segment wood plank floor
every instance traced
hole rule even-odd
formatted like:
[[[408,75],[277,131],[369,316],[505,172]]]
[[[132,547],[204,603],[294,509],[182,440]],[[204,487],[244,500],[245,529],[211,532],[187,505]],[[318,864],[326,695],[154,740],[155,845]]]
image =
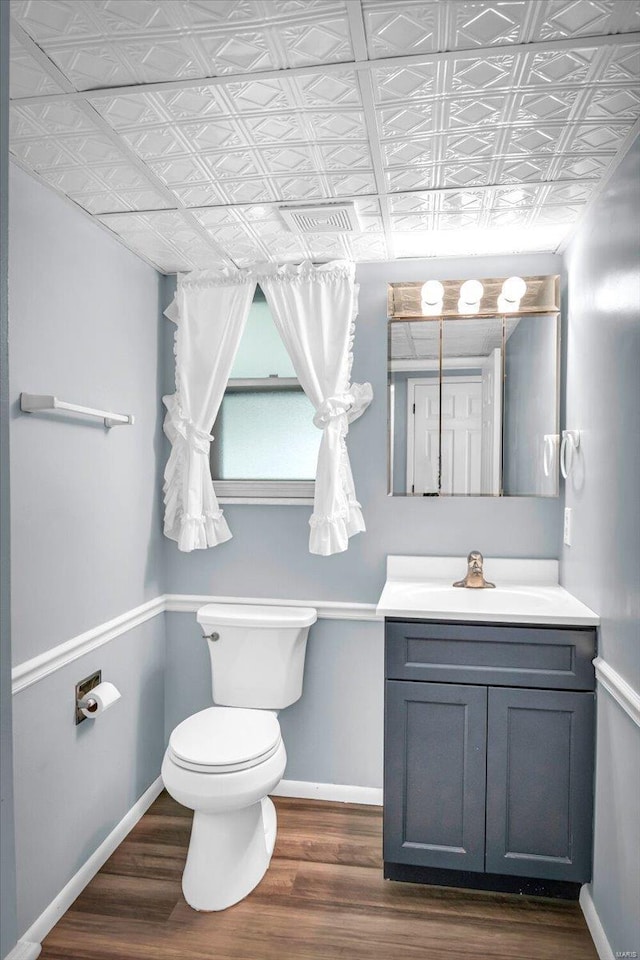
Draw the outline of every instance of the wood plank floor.
[[[278,836],[272,865],[260,885],[242,902],[222,913],[198,913],[189,908],[182,897],[180,881],[190,832],[191,814],[163,793],[44,941],[41,960],[397,960],[598,960],[578,904],[383,881],[381,869],[381,811],[377,807],[277,798]]]

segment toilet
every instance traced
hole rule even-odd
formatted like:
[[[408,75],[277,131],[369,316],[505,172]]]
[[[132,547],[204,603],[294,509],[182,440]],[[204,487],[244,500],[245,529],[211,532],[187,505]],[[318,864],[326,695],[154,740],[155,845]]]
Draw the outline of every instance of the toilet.
[[[275,808],[268,795],[283,777],[287,758],[276,713],[301,697],[308,628],[318,619],[315,608],[213,603],[201,607],[196,614],[209,647],[214,705],[189,717],[172,730],[161,768],[165,789],[179,803],[195,811],[182,887],[187,904],[199,911],[224,910],[246,897],[262,878],[269,865],[275,842],[277,825]]]

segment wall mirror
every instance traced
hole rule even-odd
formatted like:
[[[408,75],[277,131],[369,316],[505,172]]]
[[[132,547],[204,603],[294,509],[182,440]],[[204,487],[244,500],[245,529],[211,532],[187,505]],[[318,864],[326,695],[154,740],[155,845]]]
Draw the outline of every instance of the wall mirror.
[[[559,276],[538,276],[396,283],[388,285],[389,494],[403,496],[516,496],[555,497],[559,491]]]

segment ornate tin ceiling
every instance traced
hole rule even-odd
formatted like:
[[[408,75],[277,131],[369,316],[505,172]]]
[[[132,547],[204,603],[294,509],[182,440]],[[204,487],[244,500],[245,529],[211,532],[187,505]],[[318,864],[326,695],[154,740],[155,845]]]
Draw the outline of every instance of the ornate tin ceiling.
[[[266,261],[326,260],[343,256],[359,261],[558,249],[637,134],[640,107],[640,3],[635,0],[497,0],[490,2],[399,0],[12,0],[12,155],[16,162],[71,199],[162,272]],[[356,200],[361,228],[359,233],[298,235],[290,232],[276,209],[280,203]]]

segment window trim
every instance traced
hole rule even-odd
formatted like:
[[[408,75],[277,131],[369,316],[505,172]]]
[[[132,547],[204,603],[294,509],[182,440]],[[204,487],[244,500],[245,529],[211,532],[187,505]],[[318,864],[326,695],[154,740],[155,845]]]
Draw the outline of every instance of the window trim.
[[[225,392],[242,392],[253,389],[258,390],[281,389],[298,390],[302,390],[301,384],[297,378],[287,378],[276,375],[262,378],[232,378],[228,382]]]
[[[313,505],[315,488],[315,481],[267,480],[213,480],[217,498],[220,503],[233,504],[257,504],[261,503],[279,505],[287,504],[296,505]]]
[[[314,505],[315,480],[225,480],[212,478],[218,502],[222,504]],[[298,378],[287,378],[274,375],[262,378],[233,378],[229,380],[225,392],[244,392],[253,389],[257,391],[273,389],[302,390]]]

